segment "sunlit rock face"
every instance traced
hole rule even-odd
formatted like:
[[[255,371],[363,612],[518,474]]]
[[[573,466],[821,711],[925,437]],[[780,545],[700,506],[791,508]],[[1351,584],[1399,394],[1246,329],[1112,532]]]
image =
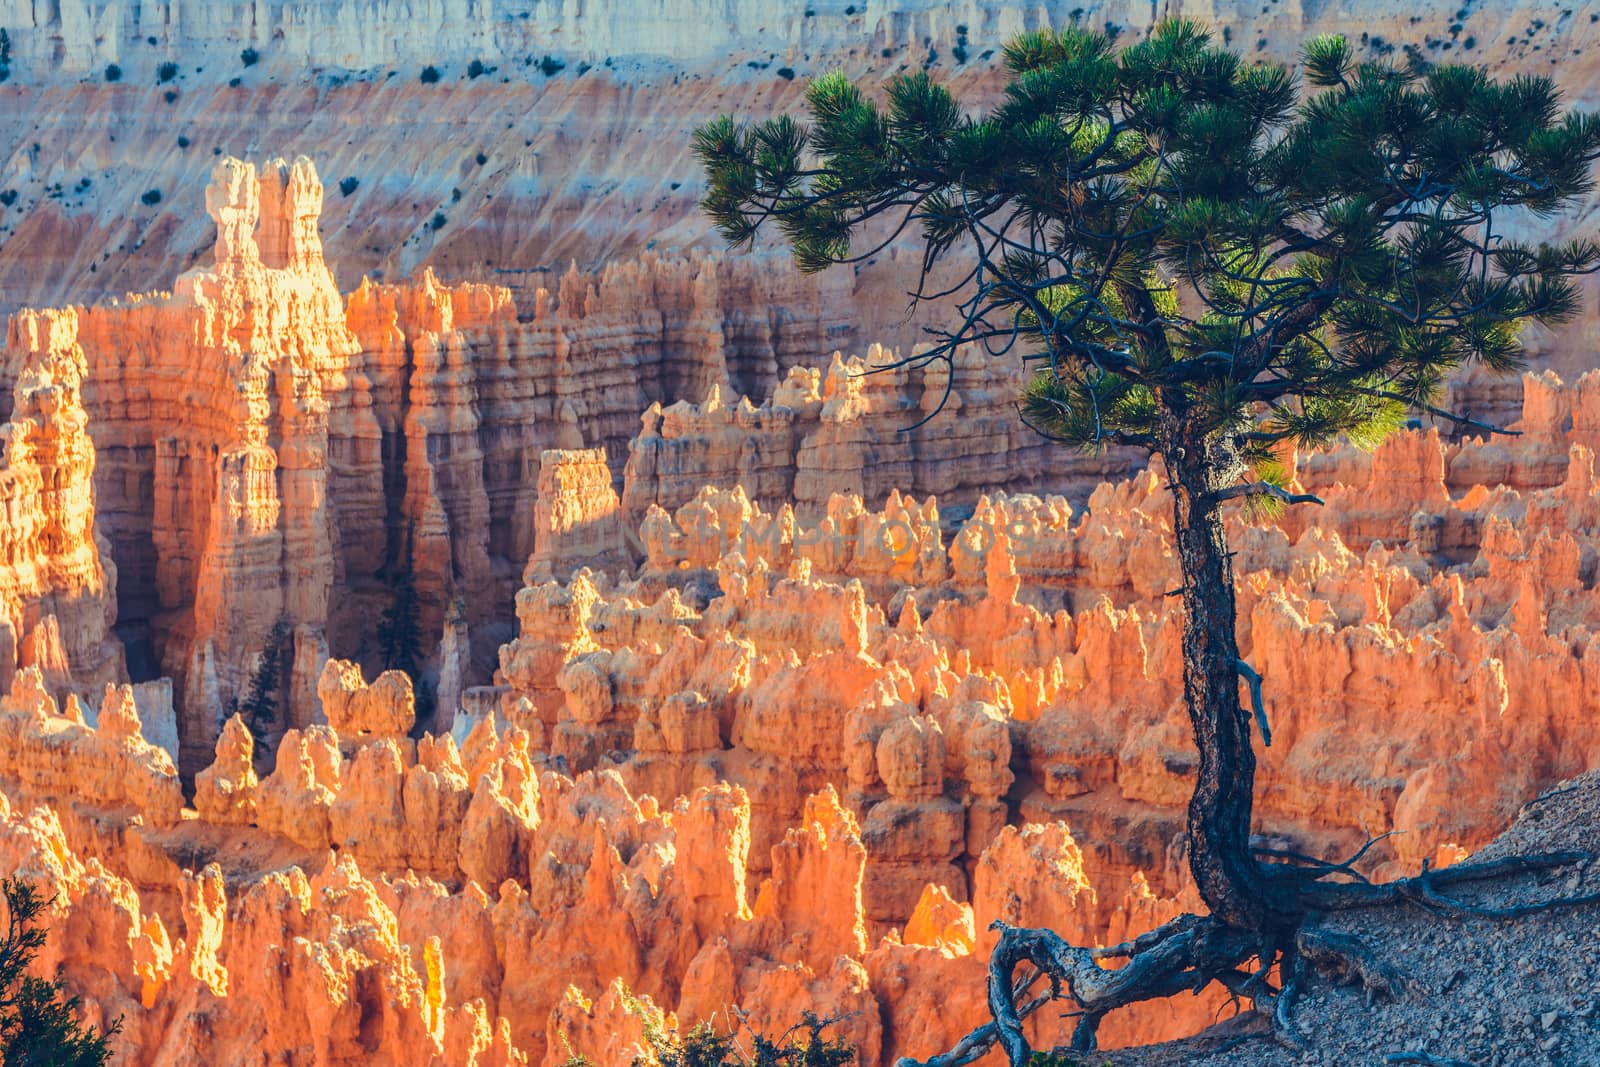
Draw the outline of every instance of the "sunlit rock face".
[[[701,4],[256,5],[0,6],[11,49],[0,130],[0,309],[11,313],[0,374],[0,869],[38,880],[55,898],[42,969],[61,972],[93,1022],[124,1018],[117,1054],[127,1064],[379,1063],[632,1065],[654,1027],[746,1012],[760,1030],[779,1033],[808,1010],[840,1016],[865,1065],[939,1052],[986,1018],[983,972],[993,921],[1051,926],[1077,942],[1116,943],[1197,905],[1180,842],[1195,761],[1179,687],[1177,576],[1163,476],[1127,455],[1069,456],[1016,425],[1014,364],[959,352],[952,366],[860,373],[910,350],[924,319],[904,320],[907,258],[892,249],[861,271],[802,277],[767,254],[727,255],[706,239],[688,131],[713,113],[796,107],[807,76],[837,64],[874,81],[925,62],[982,100],[1000,84],[992,51],[1009,32],[1072,18],[1064,5],[813,3],[802,9],[740,0]],[[1292,457],[1293,478],[1328,502],[1260,525],[1232,522],[1243,655],[1262,674],[1274,743],[1261,751],[1257,827],[1266,840],[1329,856],[1392,828],[1373,875],[1456,861],[1550,782],[1597,766],[1600,383],[1588,319],[1559,338],[1534,338],[1536,372],[1498,382],[1469,374],[1450,385],[1455,400],[1522,433],[1482,442],[1405,430],[1378,449]],[[1552,75],[1591,105],[1599,31],[1579,15],[1536,26],[1523,8],[1411,10],[1221,4],[1201,10],[1249,54],[1288,57],[1307,33],[1345,29],[1371,54],[1416,41],[1424,56]],[[1210,994],[1110,1017],[1101,1039],[1126,1044],[1198,1030],[1226,1007]],[[417,678],[389,668],[380,624],[408,586],[415,599]],[[1150,5],[1089,5],[1079,17],[1140,33]],[[265,722],[247,707],[281,627],[280,661]],[[1034,1044],[1064,1040],[1069,1022],[1032,1022]]]
[[[728,463],[719,432],[647,431],[631,442],[621,495],[604,446],[577,449],[573,422],[555,419],[564,449],[543,449],[516,526],[528,547],[519,575],[513,610],[472,604],[456,539],[470,529],[441,501],[448,448],[413,445],[341,468],[331,386],[319,426],[328,523],[325,597],[355,596],[348,559],[382,552],[389,507],[434,518],[438,566],[456,603],[427,624],[443,707],[419,724],[413,679],[336,656],[337,612],[296,630],[283,698],[315,700],[306,722],[279,722],[260,751],[247,721],[205,694],[182,705],[182,753],[204,766],[187,798],[156,718],[173,716],[171,695],[124,683],[107,612],[88,651],[66,639],[62,611],[30,616],[77,575],[118,573],[93,480],[92,347],[42,333],[83,311],[21,315],[12,326],[13,439],[82,441],[54,452],[8,453],[15,484],[61,478],[62,492],[17,514],[77,515],[100,571],[53,564],[51,537],[18,540],[17,573],[55,575],[51,586],[16,585],[21,641],[0,715],[0,871],[42,880],[57,897],[46,956],[99,1022],[120,1015],[125,1063],[232,1063],[240,1052],[324,1062],[561,1063],[575,1050],[598,1063],[633,1063],[653,1026],[715,1017],[738,1004],[760,1030],[782,1031],[808,1010],[838,1016],[867,1064],[940,1051],[985,1018],[983,973],[993,920],[1051,926],[1079,943],[1115,943],[1199,905],[1181,856],[1182,823],[1195,761],[1181,700],[1170,508],[1159,467],[1097,486],[1080,505],[1060,494],[997,489],[958,509],[890,488],[880,502],[851,446],[814,443],[863,439],[895,393],[867,394],[837,356],[829,374],[800,369],[749,411],[799,411],[802,443],[787,466]],[[1259,831],[1295,849],[1333,855],[1392,828],[1375,876],[1452,862],[1487,839],[1521,803],[1559,778],[1598,766],[1595,532],[1600,526],[1594,373],[1568,384],[1549,373],[1526,376],[1516,439],[1448,442],[1433,430],[1403,431],[1368,456],[1349,448],[1289,459],[1294,482],[1327,502],[1262,525],[1233,517],[1243,654],[1263,675],[1274,744],[1261,752]],[[266,226],[229,213],[230,162],[214,188],[222,267],[186,276],[178,292],[98,314],[224,316],[199,303],[232,272],[313,299],[264,263]],[[1200,1029],[1224,1004],[1211,993],[1108,1018],[1107,1042],[1141,1042]],[[428,283],[420,290],[364,288],[344,301],[346,333],[383,298],[397,308],[495,306],[496,292]],[[262,558],[240,547],[289,536],[280,478],[251,482],[277,512],[201,553],[225,577]],[[294,579],[256,564],[276,585],[216,578],[210,618],[239,619]],[[678,505],[633,462],[653,448],[708,481]],[[982,484],[973,469],[1033,455],[1020,447],[920,459],[961,485]],[[475,685],[469,611],[509,637]],[[212,749],[194,759],[195,713],[217,723]],[[430,491],[389,488],[397,464],[420,471]],[[1065,1041],[1067,1019],[1033,1022],[1035,1043]],[[717,426],[719,385],[705,404],[675,410]],[[292,411],[273,376],[263,423]],[[290,370],[307,342],[279,337]],[[382,365],[359,339],[346,361]],[[917,406],[924,383],[905,380],[902,405]],[[360,494],[375,476],[383,514]]]

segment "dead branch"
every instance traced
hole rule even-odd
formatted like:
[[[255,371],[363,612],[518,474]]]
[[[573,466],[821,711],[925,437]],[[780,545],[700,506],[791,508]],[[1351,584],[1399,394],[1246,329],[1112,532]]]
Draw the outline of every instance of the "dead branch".
[[[1321,506],[1325,503],[1319,496],[1306,493],[1295,494],[1269,482],[1259,481],[1238,484],[1216,491],[1212,495],[1214,500],[1220,503],[1228,500],[1253,496],[1269,496],[1286,504],[1313,503]]]
[[[1265,846],[1252,846],[1252,854],[1288,861],[1278,866],[1299,866],[1316,872],[1314,878],[1319,880],[1336,875],[1344,875],[1358,880],[1362,883],[1370,884],[1370,880],[1354,869],[1354,865],[1362,859],[1375,845],[1401,831],[1391,830],[1375,836],[1370,836],[1357,851],[1343,861],[1326,861],[1291,849],[1281,849]]]
[[[1089,950],[1096,960],[1126,958],[1150,949],[1176,934],[1192,929],[1204,921],[1200,915],[1184,914],[1154,930],[1117,945],[1097,948]]]
[[[1056,981],[1064,983],[1072,1000],[1082,1009],[1083,1017],[1074,1033],[1074,1047],[1084,1051],[1093,1047],[1094,1030],[1103,1014],[1128,1004],[1168,996],[1199,987],[1256,955],[1258,938],[1250,932],[1233,929],[1210,917],[1181,916],[1172,923],[1176,930],[1157,930],[1121,969],[1108,970],[1098,966],[1095,950],[1075,947],[1050,930],[1019,928],[997,921],[990,927],[1001,932],[989,966],[989,1003],[996,1030],[992,1044],[999,1044],[1013,1067],[1024,1067],[1033,1052],[1021,1030],[1021,1017],[1012,998],[1011,974],[1021,962],[1031,962]]]
[[[1557,897],[1533,903],[1500,907],[1487,907],[1460,902],[1440,892],[1440,888],[1510,875],[1531,873],[1579,864],[1594,858],[1591,853],[1568,851],[1552,853],[1511,856],[1496,860],[1460,864],[1440,869],[1425,868],[1420,875],[1377,885],[1307,881],[1299,890],[1300,901],[1310,909],[1328,911],[1353,910],[1398,903],[1411,903],[1433,912],[1456,918],[1510,919],[1554,908],[1600,902],[1600,891]]]
[[[1250,689],[1254,715],[1262,736],[1264,747],[1271,747],[1271,729],[1264,706],[1262,691],[1262,676],[1240,657],[1236,662],[1237,672],[1246,679]]]
[[[894,1067],[963,1067],[987,1054],[997,1040],[998,1032],[995,1023],[991,1021],[973,1030],[948,1051],[920,1061],[910,1057],[902,1057],[896,1061]],[[1057,995],[1057,990],[1053,989],[1023,1004],[1017,1011],[1019,1019],[1025,1019]],[[1035,969],[1016,980],[1013,989],[1013,1000],[1024,995],[1043,975],[1042,971]]]

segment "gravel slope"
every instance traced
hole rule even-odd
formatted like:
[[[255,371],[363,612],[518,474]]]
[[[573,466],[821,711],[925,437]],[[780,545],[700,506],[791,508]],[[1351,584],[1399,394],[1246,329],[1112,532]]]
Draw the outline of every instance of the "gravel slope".
[[[1083,1067],[1225,1067],[1279,1067],[1283,1065],[1381,1065],[1394,1062],[1427,1063],[1427,1059],[1390,1060],[1403,1053],[1420,1053],[1482,1067],[1592,1067],[1600,1063],[1600,904],[1550,910],[1515,920],[1446,920],[1407,906],[1346,914],[1328,922],[1328,927],[1359,935],[1417,985],[1405,1000],[1367,1005],[1359,988],[1339,988],[1319,977],[1310,982],[1294,1013],[1294,1024],[1306,1045],[1298,1051],[1271,1035],[1260,1016],[1247,1013],[1185,1042],[1081,1056]],[[1595,848],[1600,827],[1600,773],[1571,780],[1523,808],[1513,826],[1474,858],[1490,859],[1514,854]],[[1520,876],[1483,884],[1457,894],[1465,902],[1502,906],[1567,894],[1600,892],[1600,858],[1544,877]]]

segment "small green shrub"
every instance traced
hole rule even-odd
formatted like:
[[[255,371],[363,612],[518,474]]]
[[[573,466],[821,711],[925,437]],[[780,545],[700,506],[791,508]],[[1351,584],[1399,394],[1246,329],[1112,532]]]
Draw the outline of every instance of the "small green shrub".
[[[176,64],[169,61],[161,64],[158,68],[158,82],[163,83],[170,82],[177,76],[178,68]]]
[[[121,80],[123,72],[119,65],[113,63],[107,65],[104,71],[104,78],[106,82],[111,83],[117,82]]]
[[[353,193],[360,184],[359,178],[352,176],[348,176],[341,179],[338,184],[338,188],[343,196],[347,197]]]
[[[786,67],[782,67],[777,70],[777,75],[787,81],[792,81],[795,77],[795,72],[792,68]]]
[[[144,192],[140,198],[142,203],[148,206],[153,206],[160,203],[162,199],[162,194],[160,190],[152,188]]]
[[[259,60],[260,56],[256,49],[247,47],[240,54],[240,58],[243,66],[250,67],[256,64]]]
[[[485,74],[487,71],[480,59],[474,58],[468,66],[467,71],[467,76],[471,79],[475,79]]]
[[[540,61],[538,65],[541,72],[547,77],[551,77],[563,70],[566,64],[564,62],[549,55],[545,55]]]
[[[429,65],[424,67],[420,74],[420,81],[424,84],[432,84],[440,81],[440,74],[436,67]]]
[[[654,1027],[647,1027],[645,1036],[660,1067],[843,1067],[857,1059],[856,1049],[844,1040],[823,1035],[838,1019],[822,1018],[807,1010],[802,1017],[802,1021],[775,1039],[759,1034],[750,1035],[748,1053],[734,1035],[719,1034],[709,1023],[701,1023],[684,1035],[662,1032]]]
[[[436,212],[430,221],[429,226],[434,231],[438,231],[446,225],[447,219],[445,215],[441,212]]]

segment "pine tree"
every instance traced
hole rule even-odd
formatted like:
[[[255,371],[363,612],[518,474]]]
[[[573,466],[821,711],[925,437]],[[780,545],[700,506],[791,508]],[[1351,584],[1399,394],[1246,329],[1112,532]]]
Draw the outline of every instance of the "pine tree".
[[[26,974],[45,941],[46,932],[37,925],[40,914],[48,903],[30,884],[11,878],[0,881],[0,893],[5,899],[8,914],[4,937],[0,942],[0,1064],[4,1067],[102,1067],[110,1058],[109,1038],[121,1030],[119,1019],[103,1033],[78,1021],[79,998],[63,998],[60,983]]]
[[[269,632],[260,659],[252,676],[247,694],[238,707],[255,741],[257,751],[264,754],[269,751],[268,738],[277,721],[279,704],[279,694],[282,690],[283,673],[287,664],[285,653],[290,638],[290,628],[286,619],[280,619]]]
[[[1523,75],[1499,82],[1473,67],[1359,61],[1342,37],[1315,37],[1303,47],[1303,85],[1288,66],[1243,60],[1191,20],[1169,20],[1121,50],[1106,33],[1078,28],[1022,34],[1003,53],[1010,80],[1000,104],[974,117],[924,72],[893,77],[881,106],[838,72],[809,85],[809,122],[783,116],[753,123],[728,115],[698,130],[693,145],[709,176],[703,206],[730,245],[747,246],[768,223],[786,239],[803,271],[863,261],[908,232],[922,245],[922,281],[911,301],[945,301],[953,316],[932,347],[895,365],[947,362],[961,344],[1020,359],[1037,372],[1019,403],[1024,421],[1069,448],[1137,447],[1161,457],[1173,500],[1173,528],[1182,575],[1184,694],[1200,759],[1187,825],[1188,861],[1210,916],[1183,918],[1123,948],[1130,964],[1113,972],[1048,931],[1005,930],[990,969],[998,1039],[1015,1065],[1029,1058],[1010,991],[1012,966],[1026,958],[1065,983],[1083,1015],[1074,1045],[1091,1048],[1100,1016],[1120,1005],[1220,980],[1286,1012],[1303,963],[1337,962],[1381,992],[1394,977],[1369,950],[1316,929],[1308,916],[1385,899],[1437,898],[1445,884],[1482,874],[1470,865],[1376,888],[1337,880],[1349,867],[1251,851],[1254,750],[1239,679],[1260,679],[1238,656],[1232,567],[1223,522],[1226,506],[1312,502],[1283,489],[1280,450],[1346,439],[1370,446],[1414,412],[1475,433],[1496,429],[1438,406],[1446,376],[1468,363],[1506,372],[1522,365],[1521,327],[1564,322],[1579,306],[1574,277],[1600,267],[1600,250],[1589,240],[1534,245],[1502,234],[1507,217],[1549,218],[1592,189],[1600,119],[1565,113],[1550,79]],[[929,274],[942,262],[955,262],[961,284],[933,294]],[[1286,984],[1275,990],[1265,977],[1276,962]]]
[[[416,720],[420,727],[430,722],[433,711],[433,695],[425,680],[422,667],[422,645],[420,618],[420,603],[412,573],[408,568],[396,582],[393,604],[381,616],[376,632],[384,668],[402,671],[412,679],[415,698]]]

